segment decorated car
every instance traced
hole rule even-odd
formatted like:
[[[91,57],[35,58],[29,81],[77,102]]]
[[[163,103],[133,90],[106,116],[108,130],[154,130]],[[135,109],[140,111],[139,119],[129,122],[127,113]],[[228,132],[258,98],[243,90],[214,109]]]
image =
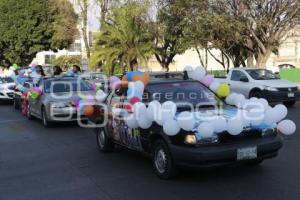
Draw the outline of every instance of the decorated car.
[[[206,74],[205,70],[201,68],[192,69],[188,67],[185,72],[169,73],[155,73],[149,74],[136,71],[129,73],[121,80],[116,77],[110,77],[110,85],[111,91],[104,100],[105,105],[95,107],[95,113],[89,120],[99,127],[95,128],[98,147],[103,152],[111,152],[116,144],[149,155],[152,159],[153,167],[157,175],[164,180],[174,177],[179,167],[206,167],[239,163],[258,164],[266,159],[275,157],[282,146],[282,138],[279,133],[289,135],[295,133],[296,127],[291,120],[284,120],[288,114],[285,106],[279,105],[273,108],[263,99],[254,99],[248,100],[238,94],[230,94],[230,90],[228,85],[215,82],[214,78]]]

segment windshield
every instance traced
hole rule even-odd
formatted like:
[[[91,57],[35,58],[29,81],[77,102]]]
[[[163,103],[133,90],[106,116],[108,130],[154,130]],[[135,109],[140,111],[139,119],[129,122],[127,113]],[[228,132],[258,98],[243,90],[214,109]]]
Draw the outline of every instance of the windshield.
[[[149,85],[146,89],[144,97],[145,101],[148,102],[155,100],[159,101],[159,102],[163,103],[167,101],[172,101],[176,103],[183,104],[188,103],[186,104],[191,104],[195,105],[199,104],[208,105],[217,105],[217,99],[216,95],[207,88],[198,82],[186,81],[185,82],[167,83],[162,83]]]
[[[62,79],[60,80],[46,80],[44,84],[45,92],[48,93],[62,93],[76,91],[89,91],[91,90],[89,85],[86,81],[82,80],[74,79]]]
[[[14,83],[13,79],[9,77],[2,77],[4,78],[0,78],[0,83]]]
[[[254,70],[246,70],[249,75],[255,80],[270,80],[279,79],[276,74],[275,75],[272,71],[264,69],[258,69]]]

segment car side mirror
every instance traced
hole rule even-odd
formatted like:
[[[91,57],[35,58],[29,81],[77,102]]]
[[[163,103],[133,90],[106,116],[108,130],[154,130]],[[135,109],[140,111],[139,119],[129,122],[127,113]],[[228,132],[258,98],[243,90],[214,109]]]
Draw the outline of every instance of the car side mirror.
[[[240,78],[240,81],[243,82],[249,82],[248,78]]]

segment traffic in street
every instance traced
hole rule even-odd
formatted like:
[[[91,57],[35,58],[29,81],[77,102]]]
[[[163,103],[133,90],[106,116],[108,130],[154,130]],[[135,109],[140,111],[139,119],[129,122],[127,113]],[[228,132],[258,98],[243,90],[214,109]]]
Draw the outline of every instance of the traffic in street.
[[[59,123],[47,130],[37,118],[31,121],[17,113],[11,105],[2,102],[0,109],[0,156],[0,199],[6,200],[15,199],[61,199],[65,200],[70,199],[100,200],[113,199],[197,199],[201,198],[218,199],[270,199],[279,200],[284,199],[295,200],[300,198],[300,160],[299,156],[300,150],[300,135],[298,130],[293,136],[285,137],[283,147],[276,158],[264,161],[261,165],[244,167],[234,166],[211,169],[194,170],[190,169],[183,170],[176,179],[169,181],[160,180],[154,175],[150,159],[142,155],[118,147],[114,152],[106,154],[99,153],[96,143],[95,135],[91,129],[80,128],[76,123]],[[299,101],[294,107],[290,108],[288,118],[299,124],[300,120],[299,111],[300,105]]]

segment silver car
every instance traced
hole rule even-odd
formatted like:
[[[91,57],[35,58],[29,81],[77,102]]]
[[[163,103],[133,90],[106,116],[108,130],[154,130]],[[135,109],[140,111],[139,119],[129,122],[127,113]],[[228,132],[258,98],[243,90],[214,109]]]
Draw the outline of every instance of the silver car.
[[[75,101],[80,96],[95,96],[95,91],[91,90],[90,84],[82,79],[74,77],[61,77],[57,78],[44,78],[40,80],[37,86],[42,90],[42,94],[36,99],[28,98],[27,115],[30,120],[33,116],[42,120],[45,127],[49,127],[53,122],[66,122],[75,121],[79,119],[84,119],[83,114],[79,114]]]

